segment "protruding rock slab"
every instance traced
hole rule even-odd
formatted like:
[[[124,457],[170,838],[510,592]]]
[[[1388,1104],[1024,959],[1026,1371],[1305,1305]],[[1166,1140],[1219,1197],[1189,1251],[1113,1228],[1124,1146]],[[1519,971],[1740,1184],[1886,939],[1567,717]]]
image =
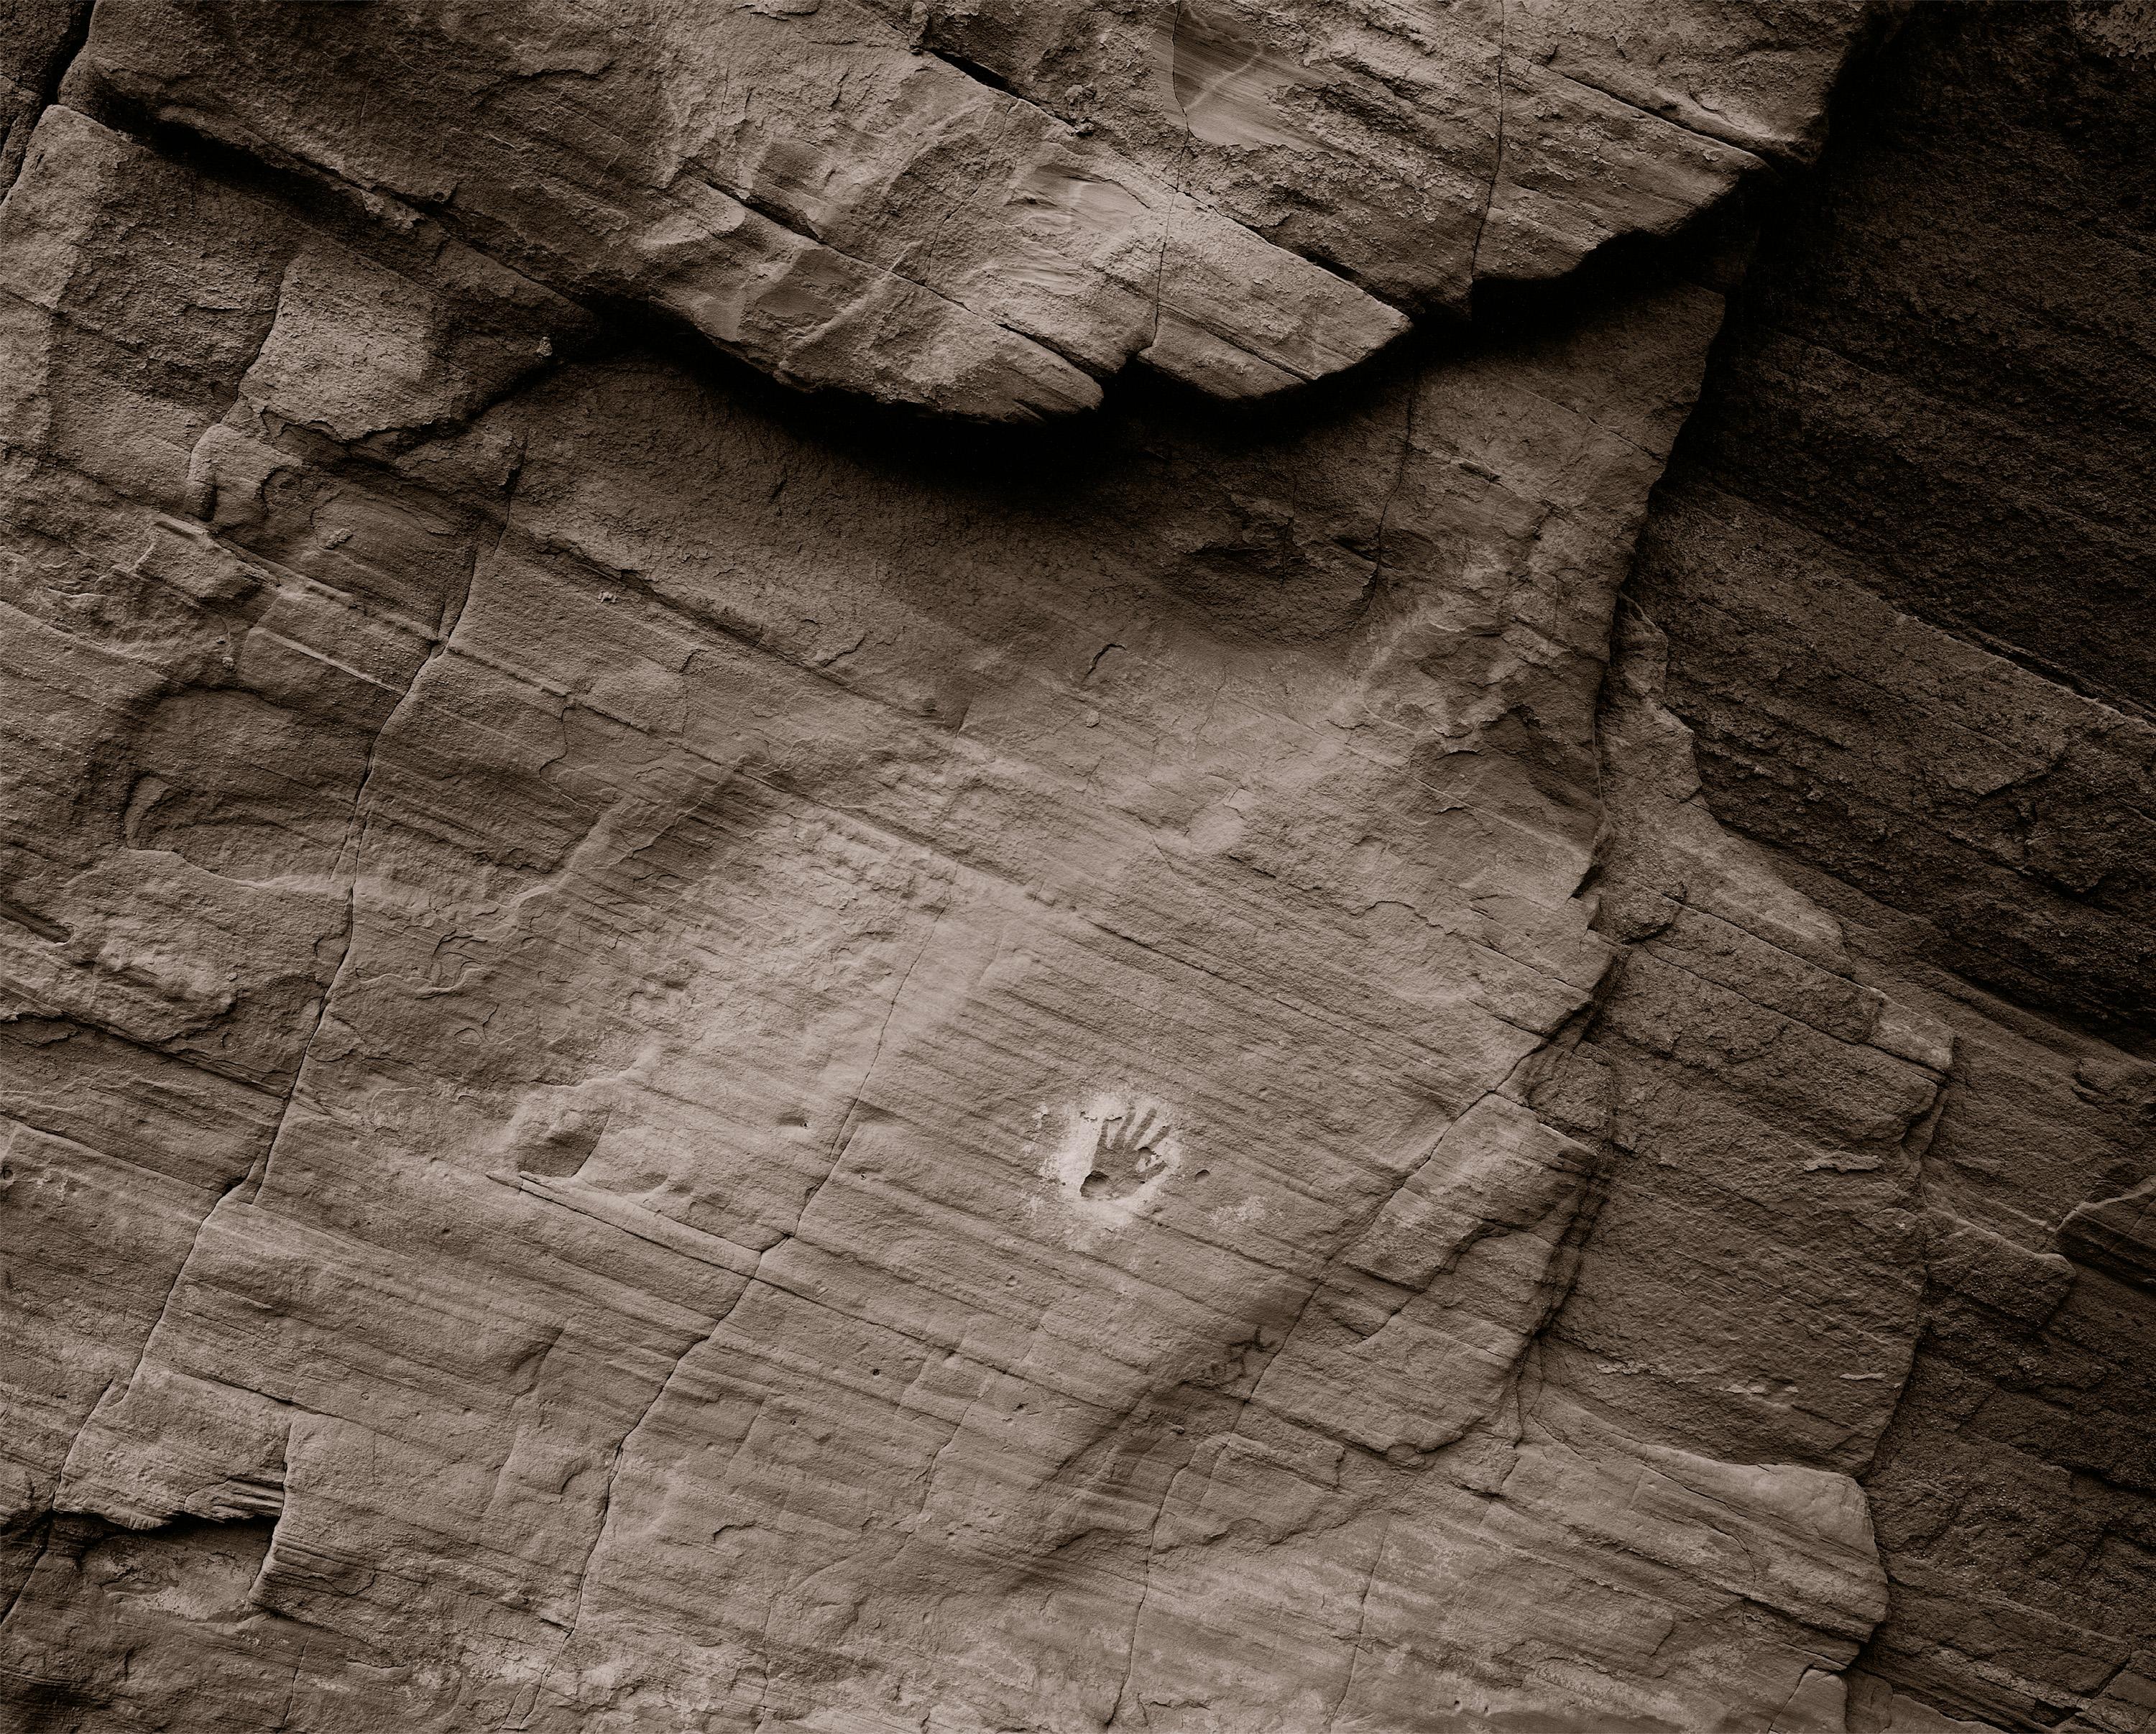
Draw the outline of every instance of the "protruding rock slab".
[[[1114,6],[1001,0],[870,0],[914,38],[1109,141],[1130,157],[1281,246],[1325,262],[1399,305],[1463,311],[1476,280],[1560,275],[1614,236],[1668,233],[1763,162],[1801,162],[1819,148],[1828,91],[1877,10],[1863,0],[1731,4],[1725,0],[1152,0]]]
[[[796,8],[321,6],[132,2],[97,13],[78,80],[134,111],[189,126],[274,162],[323,171],[366,197],[425,211],[516,268],[580,296],[640,301],[685,321],[717,345],[783,379],[985,420],[1029,419],[1091,407],[1104,377],[1134,358],[1223,398],[1259,395],[1350,367],[1404,328],[1403,316],[1344,281],[1191,200],[1173,182],[1048,114],[910,48],[886,21],[850,0]]]
[[[1290,8],[1199,0],[1170,8],[1047,7],[942,14],[885,0],[798,0],[705,9],[649,0],[602,9],[547,0],[490,5],[290,5],[273,0],[111,0],[99,8],[72,87],[77,100],[193,128],[273,162],[330,174],[394,223],[400,208],[425,212],[515,268],[572,295],[655,307],[780,379],[988,421],[1034,420],[1094,405],[1100,380],[1134,360],[1222,398],[1254,398],[1352,367],[1404,327],[1403,308],[1464,310],[1476,280],[1558,275],[1614,236],[1666,233],[1720,197],[1768,151],[1799,156],[1814,143],[1827,89],[1870,12],[1863,0],[1791,8],[1671,5],[1647,20],[1485,0],[1418,10],[1313,0]]]

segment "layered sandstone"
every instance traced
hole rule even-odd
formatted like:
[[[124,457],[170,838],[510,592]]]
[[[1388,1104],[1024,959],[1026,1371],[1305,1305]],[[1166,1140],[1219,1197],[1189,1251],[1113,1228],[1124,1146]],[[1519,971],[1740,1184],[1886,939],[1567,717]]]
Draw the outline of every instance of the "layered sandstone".
[[[2147,228],[2135,143],[2156,115],[2156,33],[2133,8],[1791,6],[916,5],[810,0],[706,8],[109,0],[10,25],[12,184],[0,208],[5,798],[0,839],[0,1720],[27,1730],[1859,1730],[2156,1726],[2156,1377],[2145,653]]]

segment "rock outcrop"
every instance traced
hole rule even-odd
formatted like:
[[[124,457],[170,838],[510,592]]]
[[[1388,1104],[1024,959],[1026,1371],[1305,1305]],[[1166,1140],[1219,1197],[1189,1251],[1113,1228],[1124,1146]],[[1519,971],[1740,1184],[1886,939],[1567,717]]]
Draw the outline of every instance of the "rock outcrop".
[[[2156,760],[2148,634],[2152,459],[2147,127],[2156,116],[2156,31],[2144,9],[2041,8],[1925,11],[1851,102],[1847,141],[1769,239],[1649,526],[1629,595],[1667,636],[1666,703],[1694,730],[1706,806],[1772,850],[1777,873],[1835,915],[1866,983],[1952,1029],[1951,1080],[1919,1169],[1925,1290],[1914,1363],[1865,1482],[1891,1581],[1889,1613],[1866,1651],[1864,1673],[1979,1726],[2139,1731],[2156,1716],[2156,1296],[2150,1286],[2152,1147],[2150,778]]]
[[[434,223],[512,269],[569,294],[651,307],[789,383],[843,388],[984,420],[1028,419],[1092,408],[1101,377],[1133,360],[1224,398],[1260,396],[1351,367],[1404,328],[1395,302],[1462,310],[1476,279],[1558,274],[1613,237],[1667,233],[1712,203],[1766,155],[1799,156],[1813,144],[1824,92],[1870,14],[1865,0],[1751,11],[1694,0],[1644,23],[1508,0],[1415,10],[1311,1],[1285,11],[1226,3],[928,9],[888,0],[757,0],[716,10],[654,0],[603,10],[571,3],[290,5],[278,0],[103,0],[71,73],[71,98],[200,133],[327,184],[394,227]]]
[[[1860,5],[1014,6],[778,0],[712,9],[102,0],[8,25],[10,186],[0,207],[0,1725],[28,1729],[729,1731],[1894,1731],[2156,1728],[2156,1171],[2148,904],[2145,133],[2156,115],[2156,28],[2135,7]]]

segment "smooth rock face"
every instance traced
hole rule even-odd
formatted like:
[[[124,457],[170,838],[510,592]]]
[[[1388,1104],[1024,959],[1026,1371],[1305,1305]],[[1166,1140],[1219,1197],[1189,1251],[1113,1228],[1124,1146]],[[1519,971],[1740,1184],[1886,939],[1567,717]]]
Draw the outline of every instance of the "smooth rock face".
[[[2144,890],[2151,746],[2135,582],[2148,526],[2143,137],[2156,118],[2156,30],[2134,6],[1918,7],[1891,41],[1863,5],[956,6],[785,0],[721,9],[106,1],[10,23],[10,183],[0,210],[0,1726],[28,1730],[1073,1731],[1883,1731],[2156,1727],[2156,1091]],[[1757,260],[1721,196],[1770,162]]]

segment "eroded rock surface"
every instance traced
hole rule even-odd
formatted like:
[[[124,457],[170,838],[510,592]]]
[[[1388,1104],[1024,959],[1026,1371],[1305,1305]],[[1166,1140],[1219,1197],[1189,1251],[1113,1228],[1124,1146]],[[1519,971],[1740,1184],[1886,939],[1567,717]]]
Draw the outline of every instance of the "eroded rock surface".
[[[545,0],[488,8],[414,0],[321,8],[268,0],[105,0],[72,73],[71,100],[196,130],[277,164],[316,172],[395,221],[425,212],[506,264],[569,294],[649,305],[789,383],[842,387],[977,419],[1027,419],[1091,408],[1100,377],[1133,360],[1224,398],[1257,397],[1353,366],[1404,328],[1401,308],[1464,307],[1476,278],[1558,275],[1613,237],[1666,233],[1712,204],[1767,153],[1801,156],[1815,141],[1826,88],[1871,17],[1866,0],[1794,6],[1671,5],[1645,17],[1499,0],[1455,0],[1429,10],[1307,0],[1288,8],[1172,3],[933,9],[886,0],[763,0],[718,8],[654,0],[601,9]]]
[[[100,2],[89,16],[25,17],[20,166],[0,210],[0,628],[8,643],[0,872],[0,1717],[30,1729],[1789,1731],[2147,1726],[2156,1698],[2148,1386],[2156,1284],[2138,786],[2151,763],[2129,630],[2061,633],[1953,522],[1970,472],[2076,499],[2014,571],[2102,546],[2123,608],[2139,504],[2136,191],[2118,177],[2156,77],[2133,8],[1923,8],[1867,63],[1819,171],[1829,89],[1879,21],[1851,6],[890,8],[849,1],[613,10]],[[2114,417],[2102,440],[1876,407],[1954,373],[2071,380]],[[1896,362],[1808,396],[1779,357],[1830,324]],[[1999,234],[2035,229],[2081,264],[2064,312]],[[1717,203],[1763,162],[1799,180],[1756,207],[1759,263]],[[1908,536],[1881,533],[1861,439],[1892,452]],[[1958,347],[1921,313],[1938,279],[1969,287]]]
[[[2156,1295],[2148,1287],[2151,1177],[2149,777],[2156,759],[2148,664],[2151,344],[2145,130],[2156,113],[2156,32],[2143,8],[1966,8],[1920,13],[1851,113],[1851,134],[1755,267],[1710,390],[1661,493],[1629,594],[1667,636],[1667,703],[1696,730],[1705,806],[1772,850],[1778,872],[1834,911],[1865,983],[1953,1030],[1951,1082],[1917,1167],[1925,1285],[1915,1363],[1865,1481],[1892,1583],[1889,1613],[1866,1651],[1862,1695],[1927,1729],[1912,1699],[1984,1727],[2142,1730],[2156,1713],[2156,1431],[2151,1422]]]

